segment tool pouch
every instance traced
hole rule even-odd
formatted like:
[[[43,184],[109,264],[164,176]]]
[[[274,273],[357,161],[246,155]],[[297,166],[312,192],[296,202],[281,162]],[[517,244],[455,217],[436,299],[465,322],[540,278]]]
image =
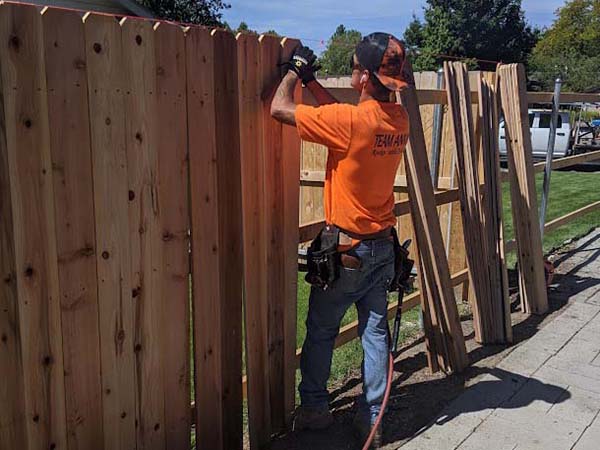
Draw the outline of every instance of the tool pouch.
[[[399,291],[401,288],[406,290],[409,285],[408,281],[409,281],[414,264],[414,261],[408,257],[409,253],[408,249],[401,245],[399,241],[396,229],[392,227],[392,233],[394,245],[395,263],[395,273],[394,278],[391,283],[389,289],[390,292]]]
[[[335,225],[327,225],[317,236],[310,245],[307,252],[307,265],[308,271],[305,279],[309,284],[326,290],[339,277],[340,255],[338,251],[339,234],[340,230]]]

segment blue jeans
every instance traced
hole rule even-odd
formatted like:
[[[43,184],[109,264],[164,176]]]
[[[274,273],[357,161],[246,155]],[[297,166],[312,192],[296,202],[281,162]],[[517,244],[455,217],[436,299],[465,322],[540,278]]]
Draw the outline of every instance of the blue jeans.
[[[340,276],[329,289],[323,290],[313,286],[310,294],[308,315],[306,323],[307,333],[301,356],[301,368],[302,380],[299,386],[302,406],[318,408],[328,408],[327,382],[329,377],[335,338],[338,334],[341,320],[350,306],[356,304],[359,322],[359,333],[363,349],[362,375],[363,379],[363,395],[359,404],[361,413],[375,418],[380,410],[386,386],[388,361],[387,312],[387,290],[394,275],[394,255],[393,242],[387,238],[378,240],[364,241],[348,253],[361,259],[361,269],[340,268]]]

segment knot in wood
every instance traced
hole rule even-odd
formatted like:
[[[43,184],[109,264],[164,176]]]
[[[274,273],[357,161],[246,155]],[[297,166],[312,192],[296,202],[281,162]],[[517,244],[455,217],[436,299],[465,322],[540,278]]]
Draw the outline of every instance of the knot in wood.
[[[95,43],[94,42],[93,47],[94,52],[99,54],[102,50],[102,45],[99,43]]]
[[[18,51],[20,47],[20,39],[19,37],[15,35],[11,35],[9,39],[9,47],[13,48],[16,51]]]
[[[139,35],[136,35],[135,40],[137,44],[137,45],[141,45],[143,40],[142,39],[141,35],[137,34]]]

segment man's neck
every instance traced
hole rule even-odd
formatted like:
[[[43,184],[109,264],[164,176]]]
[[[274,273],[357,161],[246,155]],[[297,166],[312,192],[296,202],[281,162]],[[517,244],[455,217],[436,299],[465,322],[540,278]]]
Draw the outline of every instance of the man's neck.
[[[381,97],[377,97],[369,93],[365,90],[363,90],[360,96],[359,100],[359,104],[366,101],[374,100],[383,103],[388,103],[390,102],[390,98],[389,96]]]

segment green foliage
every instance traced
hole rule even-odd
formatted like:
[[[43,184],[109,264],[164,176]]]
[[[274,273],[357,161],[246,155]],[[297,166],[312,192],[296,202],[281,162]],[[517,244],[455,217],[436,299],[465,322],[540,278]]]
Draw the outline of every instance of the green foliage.
[[[495,70],[495,61],[510,62],[525,62],[538,38],[539,32],[533,29],[526,23],[520,0],[427,0],[427,5],[424,10],[424,23],[414,17],[404,34],[404,38],[413,58],[413,66],[416,71],[438,69],[445,58],[441,55],[471,59],[469,66],[485,70]],[[488,60],[488,62],[475,60]]]
[[[543,90],[552,90],[556,76],[564,80],[564,90],[583,92],[600,91],[600,0],[570,0],[558,11],[556,21],[545,33],[534,49],[530,62],[530,77],[538,83]]]
[[[221,26],[222,10],[230,8],[230,5],[220,0],[137,0],[140,4],[144,6],[154,13],[158,18],[180,22],[194,24],[200,24],[208,26]]]
[[[334,33],[329,40],[328,44],[319,61],[322,67],[322,71],[328,75],[351,75],[350,59],[354,52],[356,46],[362,38],[361,32],[354,30],[347,30],[343,25],[339,25]]]

